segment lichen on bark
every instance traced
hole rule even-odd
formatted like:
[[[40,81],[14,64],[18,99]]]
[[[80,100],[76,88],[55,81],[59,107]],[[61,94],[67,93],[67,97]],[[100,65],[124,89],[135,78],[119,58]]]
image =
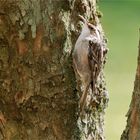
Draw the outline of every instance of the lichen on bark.
[[[31,0],[2,0],[0,4],[0,139],[13,140],[31,139],[34,140],[77,140],[84,139],[89,134],[89,139],[100,139],[103,135],[102,124],[103,126],[103,119],[102,115],[107,102],[107,98],[103,92],[105,88],[103,77],[101,76],[102,90],[102,97],[100,104],[93,112],[87,113],[88,119],[88,134],[85,128],[81,130],[80,127],[83,122],[78,123],[78,98],[76,81],[72,65],[72,56],[71,56],[75,41],[80,31],[78,15],[84,15],[89,19],[99,22],[98,18],[96,15],[96,4],[95,0],[89,0],[85,1],[79,0],[37,0],[39,1]]]
[[[108,97],[108,93],[106,89],[106,85],[104,77],[103,69],[104,65],[102,68],[102,71],[99,76],[97,84],[97,88],[99,92],[99,96],[97,97],[98,103],[98,104],[95,103],[93,99],[94,99],[94,95],[92,94],[91,90],[89,90],[88,97],[86,105],[84,112],[84,114],[78,118],[78,126],[80,130],[80,139],[85,140],[85,139],[90,140],[103,140],[105,139],[104,134],[104,127],[103,129],[104,123],[104,117],[106,106],[107,108],[109,98]],[[74,13],[75,15],[75,11],[78,12],[83,13],[87,19],[87,20],[93,24],[98,26],[101,32],[100,36],[101,34],[102,41],[106,48],[106,39],[99,20],[98,15],[100,18],[100,15],[98,11],[96,9],[96,5],[95,1],[82,1],[82,2],[79,0],[75,2],[76,7],[78,4],[78,11],[75,10],[74,9]],[[79,96],[81,96],[82,92],[81,88],[82,87],[78,88]],[[76,87],[79,87],[79,78],[77,81],[78,86]]]

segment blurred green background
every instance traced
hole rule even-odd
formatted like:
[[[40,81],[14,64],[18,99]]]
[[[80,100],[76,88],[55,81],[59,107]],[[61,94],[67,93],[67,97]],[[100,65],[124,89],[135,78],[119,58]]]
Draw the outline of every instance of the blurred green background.
[[[105,125],[106,139],[109,140],[119,140],[122,133],[125,127],[126,123],[126,118],[125,116],[128,110],[131,98],[134,85],[135,74],[136,70],[137,59],[138,47],[139,34],[140,20],[140,0],[100,0],[98,4],[100,10],[103,14],[103,16],[101,20],[105,33],[109,41],[108,42],[108,46],[110,50],[108,54],[108,59],[105,70],[106,74],[107,86],[109,91],[110,97],[109,107],[108,107],[105,118]]]

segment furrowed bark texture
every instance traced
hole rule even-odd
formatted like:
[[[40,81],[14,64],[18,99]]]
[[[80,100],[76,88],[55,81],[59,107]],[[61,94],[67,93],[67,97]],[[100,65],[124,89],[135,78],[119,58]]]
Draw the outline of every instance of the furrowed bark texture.
[[[85,15],[89,19],[100,25],[98,18],[98,14],[96,11],[96,4],[95,0],[1,0],[0,3],[0,140],[88,140],[104,140],[103,131],[103,127],[104,121],[103,117],[105,108],[108,100],[103,74],[101,74],[98,82],[101,95],[99,96],[100,102],[98,105],[94,104],[87,109],[84,119],[79,117],[78,108],[78,94],[82,94],[77,85],[72,65],[72,50],[79,33],[80,29],[78,14]]]
[[[127,114],[127,124],[125,130],[124,129],[123,133],[121,137],[121,140],[140,140],[140,39],[139,42],[139,48],[138,61],[136,75],[134,84],[134,88],[131,102],[129,110]]]

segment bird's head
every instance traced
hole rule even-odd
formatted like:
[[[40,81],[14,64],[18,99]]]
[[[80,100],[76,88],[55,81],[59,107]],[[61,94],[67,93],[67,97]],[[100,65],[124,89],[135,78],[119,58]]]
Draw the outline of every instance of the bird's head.
[[[84,23],[83,24],[81,35],[85,37],[86,38],[88,39],[86,40],[92,40],[93,36],[95,39],[95,36],[98,40],[100,38],[99,31],[96,26],[88,22],[83,16],[79,15],[80,20]]]
[[[89,32],[91,34],[95,33],[96,31],[96,26],[95,26],[87,21],[83,16],[79,15],[80,20],[82,21],[83,25],[82,31]]]

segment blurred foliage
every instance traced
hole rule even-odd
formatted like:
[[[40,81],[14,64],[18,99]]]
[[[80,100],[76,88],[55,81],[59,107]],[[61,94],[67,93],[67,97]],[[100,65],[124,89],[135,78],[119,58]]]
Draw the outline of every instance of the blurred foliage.
[[[108,42],[108,46],[110,50],[108,54],[108,61],[105,68],[106,74],[107,85],[110,95],[110,100],[106,115],[106,129],[106,139],[109,140],[116,140],[120,139],[121,134],[125,127],[126,121],[125,115],[127,112],[129,106],[132,93],[134,84],[135,72],[136,71],[138,44],[139,36],[140,18],[139,13],[140,15],[140,1],[138,0],[100,0],[99,4],[98,2],[99,8],[103,14],[103,16],[101,20],[106,35],[109,41]]]

